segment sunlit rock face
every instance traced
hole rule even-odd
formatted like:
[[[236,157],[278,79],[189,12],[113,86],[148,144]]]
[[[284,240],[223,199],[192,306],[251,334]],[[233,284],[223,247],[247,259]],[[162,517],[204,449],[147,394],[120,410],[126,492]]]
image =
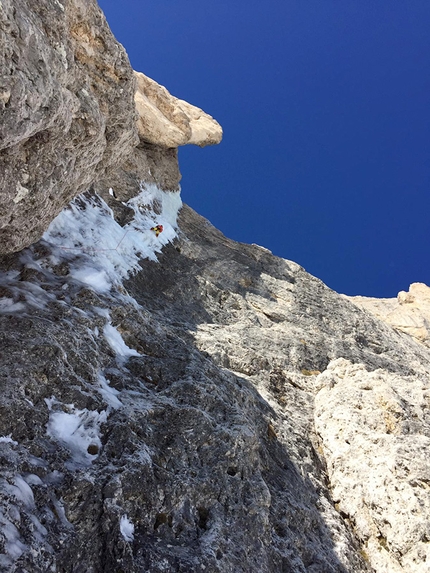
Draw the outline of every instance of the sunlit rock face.
[[[196,107],[171,95],[166,88],[141,73],[135,72],[137,83],[137,88],[135,96],[136,107],[138,114],[138,126],[139,136],[142,141],[170,148],[188,144],[194,144],[202,147],[220,143],[222,136],[222,128],[212,117]]]
[[[406,376],[380,369],[369,371],[362,365],[354,364],[344,359],[339,359],[330,363],[326,371],[317,378],[317,384],[322,386],[315,399],[315,427],[322,440],[322,449],[327,462],[333,499],[338,509],[353,525],[363,544],[363,549],[374,569],[379,572],[425,571],[430,561],[429,532],[430,499],[429,493],[430,459],[430,417],[429,413],[430,381],[428,377],[412,373]]]
[[[0,42],[3,48],[0,57],[1,118],[0,133],[0,252],[17,251],[40,237],[51,221],[72,197],[85,190],[113,164],[119,164],[138,142],[133,101],[135,85],[133,73],[124,49],[114,38],[95,0],[41,0],[37,2],[26,0],[2,0],[0,12]]]
[[[353,303],[369,311],[376,316],[389,324],[397,330],[404,332],[412,336],[419,341],[428,346],[430,345],[430,288],[426,285],[422,283],[412,283],[408,292],[403,291],[399,292],[397,298],[389,299],[379,299],[375,298],[358,296],[354,297],[349,297]]]

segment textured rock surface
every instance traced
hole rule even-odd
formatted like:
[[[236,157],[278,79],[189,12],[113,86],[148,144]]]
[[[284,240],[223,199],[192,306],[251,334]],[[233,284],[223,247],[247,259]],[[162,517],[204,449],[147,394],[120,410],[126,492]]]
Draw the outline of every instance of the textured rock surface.
[[[43,0],[36,2],[25,0],[2,0],[0,12],[0,254],[17,251],[39,239],[51,221],[72,198],[93,186],[98,192],[112,188],[120,202],[138,194],[141,182],[154,183],[164,190],[178,190],[180,177],[176,147],[186,142],[202,146],[220,142],[222,130],[215,120],[197,108],[169,95],[167,90],[141,74],[136,74],[140,88],[136,96],[136,79],[123,47],[115,40],[95,0]],[[139,141],[137,118],[141,137]],[[136,112],[135,94],[139,113]]]
[[[398,397],[387,410],[394,438],[408,426],[414,437],[398,447],[398,460],[406,459],[417,486],[410,485],[399,467],[400,494],[392,481],[379,480],[374,513],[391,518],[390,504],[403,507],[406,536],[381,529],[390,564],[400,557],[422,564],[421,544],[412,550],[408,544],[414,535],[425,545],[426,505],[407,522],[406,512],[424,497],[402,499],[402,492],[425,484],[426,425],[420,421],[429,411],[418,388],[408,397],[398,381],[428,377],[429,351],[404,334],[400,334],[324,286],[295,263],[278,259],[263,248],[233,243],[186,206],[180,216],[180,238],[166,246],[158,261],[142,260],[142,270],[121,289],[99,294],[70,275],[76,254],[63,261],[52,259],[46,243],[37,244],[29,251],[3,259],[1,280],[4,305],[0,315],[2,338],[0,413],[2,472],[0,518],[4,525],[3,562],[28,571],[143,572],[181,571],[246,572],[371,572],[360,544],[364,545],[372,564],[370,533],[357,525],[367,519],[363,504],[349,507],[348,459],[344,459],[345,489],[340,489],[330,450],[338,426],[323,431],[322,397],[333,369],[331,361],[342,357],[377,371],[386,373],[386,395]],[[78,459],[70,443],[54,431],[56,415],[67,425],[78,417],[89,438]],[[132,351],[129,356],[119,354],[106,335],[110,323]],[[375,436],[386,435],[385,418],[375,411]],[[405,423],[397,416],[396,403],[410,402]],[[323,450],[314,423],[314,396],[318,393],[317,431],[321,433]],[[127,541],[122,530],[124,519],[135,526]],[[335,506],[325,466],[326,455],[335,494]],[[364,472],[363,483],[373,482]]]
[[[380,369],[368,372],[364,366],[341,359],[331,362],[327,370],[318,377],[317,384],[324,384],[315,399],[316,430],[322,436],[322,446],[327,463],[334,503],[341,513],[353,526],[363,544],[365,552],[376,571],[390,573],[399,572],[428,571],[430,560],[430,414],[429,409],[430,379],[423,376],[402,376]]]
[[[0,256],[0,570],[13,572],[112,573],[210,572],[217,573],[347,573],[428,572],[430,528],[429,477],[429,399],[430,351],[424,343],[428,337],[428,288],[414,284],[397,302],[341,297],[294,263],[274,257],[264,248],[234,243],[186,206],[180,213],[178,237],[174,239],[178,194],[142,189],[143,203],[133,200],[144,180],[168,191],[179,187],[176,145],[215,143],[222,134],[214,121],[145,78],[141,94],[152,120],[136,129],[135,79],[123,49],[117,44],[94,0],[1,1],[0,125],[0,244],[3,252],[16,250],[39,236],[63,204],[91,184],[110,206],[93,196],[78,199],[58,223],[56,247],[43,239],[20,253]],[[124,282],[110,280],[127,267],[140,271]],[[157,238],[150,227],[162,222],[166,230]]]
[[[166,88],[139,72],[135,72],[137,87],[135,98],[136,107],[138,114],[138,126],[139,136],[142,141],[163,146],[169,148],[175,148],[181,145],[194,144],[202,147],[219,143],[222,138],[222,128],[212,117],[196,107],[171,95]]]
[[[54,217],[75,195],[85,190],[111,166],[120,163],[138,141],[135,126],[134,96],[135,84],[133,73],[124,49],[114,38],[95,0],[41,0],[37,2],[26,0],[3,0],[0,15],[0,87],[1,91],[0,160],[0,252],[16,251],[38,239]]]
[[[428,346],[430,345],[430,288],[426,285],[422,283],[412,283],[408,292],[400,291],[396,299],[380,299],[357,296],[348,298],[356,305],[369,311],[398,330],[405,332]]]

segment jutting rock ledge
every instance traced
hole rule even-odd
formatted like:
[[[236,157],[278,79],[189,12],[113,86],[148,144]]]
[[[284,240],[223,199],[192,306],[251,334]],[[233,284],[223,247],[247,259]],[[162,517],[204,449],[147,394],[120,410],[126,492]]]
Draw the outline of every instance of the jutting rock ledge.
[[[103,187],[105,181],[117,183],[122,197],[136,195],[141,181],[158,184],[162,189],[177,190],[180,176],[177,164],[176,148],[187,143],[203,146],[218,143],[222,136],[222,130],[215,120],[197,108],[170,95],[165,88],[141,74],[133,72],[124,49],[114,38],[95,0],[56,1],[2,0],[0,11],[0,43],[2,50],[0,65],[0,107],[1,113],[0,136],[0,251],[4,253],[17,251],[39,239],[51,221],[72,198],[94,185]],[[123,183],[118,185],[119,175]]]
[[[176,146],[191,143],[203,146],[220,142],[222,131],[214,119],[131,68],[124,50],[115,39],[94,0],[1,0],[0,135],[0,372],[0,570],[9,572],[126,573],[359,573],[428,572],[430,561],[430,350],[428,346],[428,286],[415,284],[395,301],[345,297],[334,292],[295,263],[275,257],[264,248],[232,242],[180,200]],[[151,228],[160,223],[164,230],[157,238]]]

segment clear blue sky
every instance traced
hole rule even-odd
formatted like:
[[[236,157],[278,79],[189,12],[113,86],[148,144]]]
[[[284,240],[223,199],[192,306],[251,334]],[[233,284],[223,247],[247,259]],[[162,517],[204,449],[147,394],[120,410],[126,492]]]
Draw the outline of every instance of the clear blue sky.
[[[167,87],[172,94],[195,104],[214,116],[224,128],[224,141],[218,146],[202,149],[191,146],[179,149],[183,199],[232,239],[264,246],[280,256],[297,262],[338,292],[383,297],[395,296],[399,290],[406,290],[411,282],[430,282],[430,32],[430,0],[419,0],[99,0],[116,38],[125,46],[133,66]]]

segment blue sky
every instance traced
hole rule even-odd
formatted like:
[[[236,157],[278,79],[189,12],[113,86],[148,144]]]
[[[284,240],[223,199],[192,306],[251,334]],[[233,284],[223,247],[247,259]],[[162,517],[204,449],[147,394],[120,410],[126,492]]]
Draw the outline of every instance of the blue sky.
[[[279,256],[293,260],[338,292],[391,298],[414,282],[430,283],[429,228],[430,198],[430,2],[426,0],[163,0],[99,0],[116,38],[125,46],[133,66],[167,87],[172,94],[195,104],[214,116],[224,128],[224,142],[212,148],[181,147],[182,199],[234,240],[263,245]]]

